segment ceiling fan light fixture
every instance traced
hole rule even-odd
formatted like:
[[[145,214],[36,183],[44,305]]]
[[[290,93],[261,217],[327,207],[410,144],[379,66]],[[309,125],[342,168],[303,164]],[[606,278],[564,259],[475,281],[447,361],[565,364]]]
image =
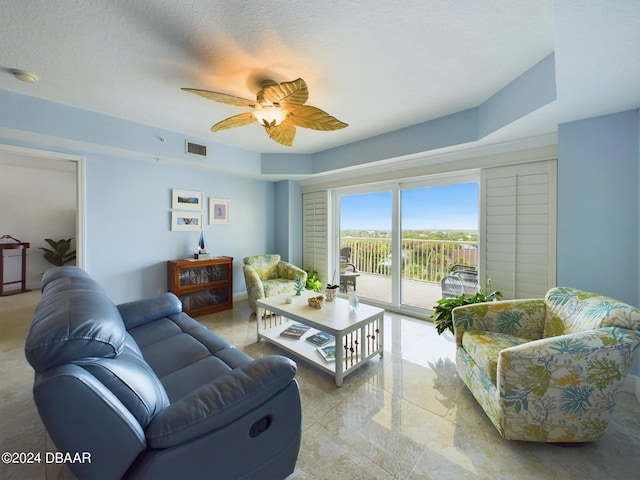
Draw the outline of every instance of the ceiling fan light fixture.
[[[260,124],[264,125],[273,126],[278,126],[284,121],[287,116],[287,112],[281,108],[277,106],[271,105],[257,105],[252,114]]]
[[[189,88],[182,88],[182,90],[193,93],[213,101],[231,105],[250,108],[252,110],[225,119],[215,124],[211,128],[212,132],[248,125],[257,121],[263,127],[270,138],[276,142],[288,147],[292,146],[296,133],[296,126],[321,131],[331,131],[344,128],[349,125],[344,123],[320,109],[305,104],[308,98],[308,87],[302,77],[290,82],[277,83],[273,81],[263,82],[261,90],[257,92],[255,101],[219,92]]]

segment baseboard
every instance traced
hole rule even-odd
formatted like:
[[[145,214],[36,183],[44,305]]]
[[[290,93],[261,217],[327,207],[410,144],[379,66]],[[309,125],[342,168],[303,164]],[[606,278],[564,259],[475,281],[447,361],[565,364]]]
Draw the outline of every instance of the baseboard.
[[[243,300],[246,300],[248,297],[248,295],[246,291],[241,291],[243,292],[239,292],[233,293],[232,301],[235,302]]]
[[[639,404],[640,402],[640,379],[637,375],[627,374],[625,382],[623,386],[623,391],[629,393],[634,394]]]

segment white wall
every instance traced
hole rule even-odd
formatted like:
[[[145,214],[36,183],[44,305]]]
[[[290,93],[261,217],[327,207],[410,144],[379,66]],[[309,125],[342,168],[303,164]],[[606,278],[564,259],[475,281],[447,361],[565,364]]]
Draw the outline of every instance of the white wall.
[[[27,288],[35,289],[39,288],[42,273],[53,265],[44,260],[40,247],[49,247],[43,239],[47,238],[58,239],[76,237],[76,183],[75,170],[71,163],[50,160],[39,166],[24,167],[0,162],[0,236],[8,234],[30,244],[27,254]],[[20,279],[21,269],[19,250],[8,250],[5,255],[10,252],[18,257],[5,258],[5,282]],[[10,161],[11,154],[3,153],[3,161]],[[20,284],[7,286],[6,290],[18,289]],[[16,161],[23,160],[14,155]],[[75,248],[74,241],[71,248]]]

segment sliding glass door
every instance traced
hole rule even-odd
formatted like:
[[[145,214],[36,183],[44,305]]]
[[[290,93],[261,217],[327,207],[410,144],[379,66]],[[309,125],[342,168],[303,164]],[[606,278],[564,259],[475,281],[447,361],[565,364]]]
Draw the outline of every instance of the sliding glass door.
[[[347,189],[336,192],[338,238],[335,244],[336,267],[334,277],[341,285],[343,293],[349,288],[355,288],[361,298],[395,308],[427,313],[442,295],[441,280],[458,264],[465,265],[470,270],[476,269],[478,262],[478,220],[479,188],[475,176],[462,177],[418,182],[386,184],[375,190]]]
[[[384,303],[392,303],[391,267],[392,255],[393,195],[391,190],[380,191],[340,195],[339,204],[339,261],[338,272],[334,276],[340,283],[341,293],[346,293],[348,288],[354,288],[361,297]]]
[[[479,196],[478,183],[471,182],[446,185],[401,189],[400,215],[401,221],[401,264],[400,305],[421,309],[430,309],[442,296],[441,279],[452,271],[455,265],[464,265],[466,270],[476,270],[478,262],[478,218]]]

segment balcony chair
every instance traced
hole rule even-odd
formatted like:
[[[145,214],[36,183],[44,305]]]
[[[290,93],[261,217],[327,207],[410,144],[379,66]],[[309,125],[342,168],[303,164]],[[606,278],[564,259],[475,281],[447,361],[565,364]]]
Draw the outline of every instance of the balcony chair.
[[[456,297],[462,294],[469,295],[473,295],[478,292],[478,273],[476,267],[467,265],[456,264],[451,269],[450,273],[441,279],[441,284],[442,298]]]
[[[340,291],[343,293],[347,293],[350,287],[354,290],[356,290],[356,285],[357,277],[360,275],[355,266],[351,261],[351,257],[352,247],[345,247],[340,250]]]
[[[295,291],[295,287],[294,280],[297,274],[301,277],[302,281],[306,283],[308,273],[292,264],[281,260],[281,256],[277,254],[266,254],[262,255],[248,256],[243,259],[243,271],[245,279],[249,303],[253,311],[257,312],[257,300],[267,297]]]
[[[544,299],[523,299],[474,304],[455,308],[453,313],[456,347],[456,370],[498,431],[505,439],[555,443],[581,443],[595,440],[604,433],[640,343],[640,310],[614,299],[570,288],[554,288],[548,291]]]

